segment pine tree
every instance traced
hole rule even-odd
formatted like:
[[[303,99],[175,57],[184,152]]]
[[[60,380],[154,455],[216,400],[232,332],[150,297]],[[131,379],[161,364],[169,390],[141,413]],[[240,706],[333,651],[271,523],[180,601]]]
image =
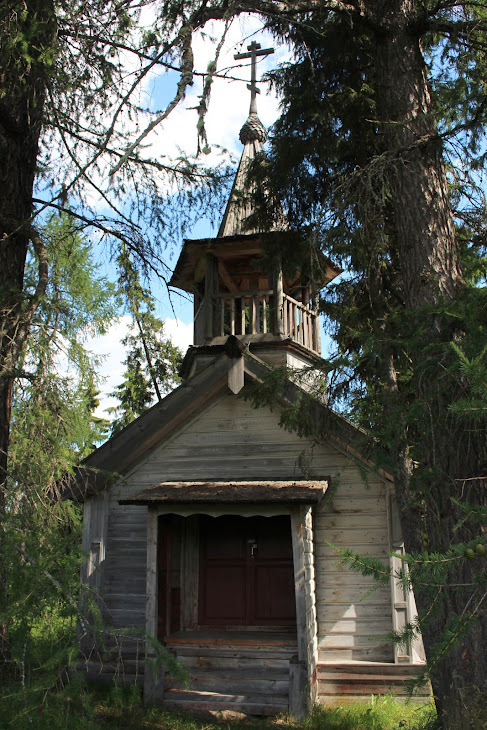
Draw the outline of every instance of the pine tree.
[[[119,275],[119,290],[132,321],[131,332],[124,338],[123,343],[128,352],[125,362],[126,368],[123,382],[117,386],[112,395],[120,401],[120,405],[109,410],[113,418],[112,425],[112,434],[116,433],[145,412],[156,399],[160,401],[162,397],[179,384],[178,369],[182,359],[182,352],[164,336],[164,322],[154,315],[155,302],[149,291],[141,284],[140,277],[131,260],[127,248],[123,247],[117,259]]]

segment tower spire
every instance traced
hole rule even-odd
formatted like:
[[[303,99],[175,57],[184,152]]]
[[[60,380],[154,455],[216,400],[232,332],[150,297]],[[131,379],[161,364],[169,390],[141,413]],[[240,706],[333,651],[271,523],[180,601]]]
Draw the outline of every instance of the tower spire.
[[[234,59],[236,60],[251,59],[251,82],[247,86],[251,93],[249,116],[242,128],[240,132],[240,139],[243,144],[257,140],[264,143],[267,137],[266,132],[257,114],[257,108],[256,95],[261,92],[257,86],[256,71],[257,57],[269,55],[275,52],[273,48],[262,49],[259,43],[252,41],[247,48],[249,52],[235,54]]]
[[[218,237],[223,237],[239,235],[243,233],[255,233],[243,224],[255,208],[251,189],[249,189],[248,174],[249,165],[252,159],[262,152],[262,146],[267,139],[267,133],[257,114],[256,96],[259,91],[256,78],[256,65],[257,57],[275,53],[273,48],[261,49],[261,45],[253,41],[248,47],[248,53],[239,53],[234,56],[235,60],[251,59],[251,82],[247,86],[251,93],[249,116],[240,131],[239,137],[244,147],[230,196],[228,200],[218,235]]]

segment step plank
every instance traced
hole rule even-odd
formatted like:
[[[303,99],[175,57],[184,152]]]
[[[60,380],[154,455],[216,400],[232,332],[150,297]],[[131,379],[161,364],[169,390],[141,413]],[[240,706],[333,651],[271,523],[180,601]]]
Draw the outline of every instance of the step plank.
[[[243,657],[225,657],[217,656],[213,657],[192,655],[188,656],[182,655],[178,652],[175,657],[190,671],[193,670],[219,668],[226,670],[237,670],[248,671],[246,669],[264,672],[283,672],[288,671],[290,657],[280,659],[270,658]]]
[[[263,705],[255,703],[224,701],[215,702],[212,700],[207,701],[202,698],[188,700],[165,700],[165,708],[176,711],[197,712],[222,711],[227,710],[248,715],[265,716],[273,716],[288,713],[288,704],[284,705]]]
[[[251,666],[244,668],[237,668],[217,666],[215,667],[193,667],[195,668],[186,667],[195,680],[200,678],[231,679],[237,678],[253,680],[269,681],[280,680],[288,680],[289,676],[289,664],[285,667],[276,669],[273,667],[271,672],[268,668],[257,669]]]
[[[265,707],[273,713],[281,712],[284,707],[287,711],[287,702],[284,704],[282,698],[270,695],[257,693],[253,694],[235,694],[231,693],[227,694],[207,691],[189,690],[175,690],[169,689],[164,696],[164,701],[166,706],[176,703],[192,704],[196,703],[205,704],[207,709],[216,708],[223,709],[222,705],[229,705],[229,709],[235,709],[237,705],[250,705],[261,708]],[[257,714],[266,714],[264,713],[254,713]]]
[[[289,680],[269,680],[242,679],[239,675],[232,678],[191,677],[188,682],[188,689],[198,691],[214,692],[225,695],[230,694],[247,695],[257,693],[257,694],[277,696],[287,698],[289,691]],[[177,689],[185,689],[185,683],[170,679],[168,683],[170,690]]]
[[[345,683],[337,683],[327,682],[318,686],[318,696],[336,696],[359,695],[367,696],[370,695],[380,695],[384,694],[398,696],[406,696],[410,694],[409,686],[405,685],[401,685],[385,683],[377,683],[372,681],[362,683],[352,682],[349,684]]]

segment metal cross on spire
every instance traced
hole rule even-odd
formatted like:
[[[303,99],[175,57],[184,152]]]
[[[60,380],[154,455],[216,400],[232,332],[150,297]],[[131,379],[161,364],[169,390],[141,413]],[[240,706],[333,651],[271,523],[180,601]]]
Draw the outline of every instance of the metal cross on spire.
[[[251,83],[246,86],[251,92],[251,97],[249,114],[257,114],[256,94],[261,92],[260,91],[257,86],[256,75],[256,70],[257,56],[269,55],[275,52],[273,48],[261,49],[261,45],[253,40],[248,47],[248,53],[239,53],[233,56],[235,60],[251,59]]]

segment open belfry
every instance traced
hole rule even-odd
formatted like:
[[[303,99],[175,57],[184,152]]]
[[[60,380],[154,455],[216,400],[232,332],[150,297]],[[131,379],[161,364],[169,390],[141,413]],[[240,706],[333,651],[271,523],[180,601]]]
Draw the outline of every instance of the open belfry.
[[[399,646],[386,637],[415,619],[414,600],[397,577],[403,562],[389,554],[403,550],[392,477],[374,467],[362,451],[363,433],[327,405],[325,397],[311,398],[306,386],[289,379],[276,386],[274,405],[255,407],[248,396],[267,379],[275,365],[310,369],[321,356],[318,292],[341,271],[323,257],[317,274],[283,272],[279,262],[266,271],[261,236],[286,235],[285,214],[279,229],[260,231],[245,224],[253,209],[253,192],[247,184],[249,164],[263,153],[266,132],[257,114],[256,59],[273,52],[254,42],[236,59],[251,58],[250,113],[239,134],[244,148],[232,190],[216,238],[185,241],[170,284],[194,296],[194,345],[188,349],[182,367],[183,384],[92,454],[81,467],[79,482],[85,505],[83,547],[89,557],[84,568],[84,582],[95,591],[104,623],[121,632],[109,653],[100,658],[87,637],[81,638],[82,668],[89,675],[142,684],[145,702],[195,710],[235,710],[251,714],[306,713],[313,704],[361,698],[374,694],[408,694],[407,681],[425,666],[421,641]],[[393,576],[388,586],[375,587],[373,581],[342,566],[334,546],[381,559]],[[281,412],[299,402],[306,392],[309,399],[309,418],[318,437],[310,440],[280,426]],[[188,670],[187,685],[151,660],[158,651],[149,637],[157,638]]]

